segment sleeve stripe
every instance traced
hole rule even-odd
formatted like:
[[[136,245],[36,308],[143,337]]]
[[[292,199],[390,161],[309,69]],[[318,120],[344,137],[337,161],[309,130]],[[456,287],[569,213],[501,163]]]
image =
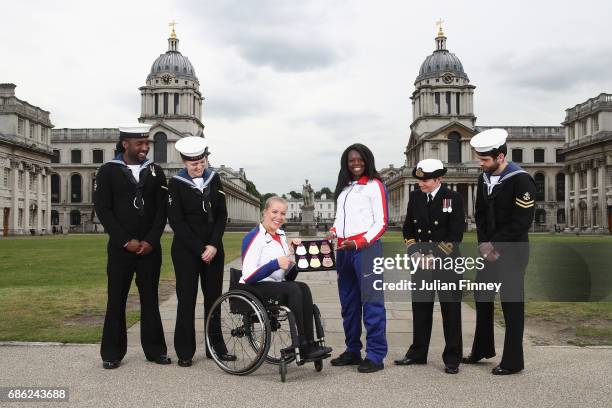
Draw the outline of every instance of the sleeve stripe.
[[[246,235],[244,241],[243,240],[242,253],[242,260],[243,262],[245,258],[248,251],[259,233],[259,228],[257,225],[256,229],[253,230]],[[249,240],[249,234],[253,234],[252,238]]]
[[[381,195],[383,211],[383,225],[380,230],[369,242],[374,242],[381,236],[382,236],[386,229],[388,224],[388,209],[387,196],[387,192],[384,186],[380,180],[374,178],[374,180],[378,185]]]

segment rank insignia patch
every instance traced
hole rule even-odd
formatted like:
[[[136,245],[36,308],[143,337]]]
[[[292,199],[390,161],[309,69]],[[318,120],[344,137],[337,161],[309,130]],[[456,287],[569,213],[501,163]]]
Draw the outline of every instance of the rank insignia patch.
[[[422,169],[420,168],[418,168],[415,173],[417,177],[423,177],[424,175],[424,173]]]
[[[534,206],[535,202],[535,201],[529,198],[531,198],[528,192],[523,195],[523,199],[517,197],[515,200],[515,204],[520,207],[523,208],[529,208]],[[527,197],[529,199],[524,199]]]
[[[525,201],[529,201],[531,200],[531,196],[530,196],[529,192],[527,192],[523,195],[522,199]]]

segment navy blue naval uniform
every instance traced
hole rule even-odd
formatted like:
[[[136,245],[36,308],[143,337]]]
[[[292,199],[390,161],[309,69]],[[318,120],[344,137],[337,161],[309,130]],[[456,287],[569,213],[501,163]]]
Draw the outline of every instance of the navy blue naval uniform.
[[[171,252],[176,276],[176,290],[178,302],[174,342],[176,353],[180,360],[191,360],[196,350],[196,342],[194,321],[199,279],[204,297],[204,325],[211,308],[222,292],[224,261],[224,251],[222,239],[227,221],[227,212],[225,196],[219,175],[208,167],[203,173],[204,187],[201,192],[185,169],[169,180],[168,219],[174,233]],[[213,245],[218,250],[210,264],[203,262],[201,257],[206,245]],[[210,339],[218,354],[227,353],[222,337]],[[219,316],[213,316],[210,323],[213,329],[208,333],[221,333]]]
[[[524,276],[529,257],[528,232],[534,219],[536,187],[532,177],[515,163],[510,162],[501,174],[498,182],[493,185],[491,181],[491,174],[483,173],[479,176],[475,209],[475,219],[477,226],[478,243],[490,242],[500,255],[499,259],[493,262],[485,261],[485,268],[477,272],[476,282],[501,282],[500,295],[505,324],[505,334],[503,355],[499,366],[505,370],[518,371],[524,369],[524,361],[522,344],[524,327]],[[494,302],[495,292],[475,292],[477,317],[474,341],[472,348],[472,358],[476,360],[495,356],[494,331]]]
[[[107,251],[108,300],[101,345],[101,356],[104,361],[119,361],[125,356],[127,349],[126,317],[125,315],[126,303],[134,272],[140,297],[141,313],[141,344],[147,359],[153,360],[168,353],[167,351],[158,303],[158,287],[162,257],[160,243],[160,239],[166,224],[166,208],[167,194],[166,179],[162,168],[147,160],[141,164],[138,183],[124,161],[122,154],[118,154],[114,159],[101,166],[97,173],[93,200],[96,213],[109,236]],[[139,255],[127,251],[124,247],[131,239],[148,242],[153,248],[152,252],[146,255]]]
[[[459,257],[459,244],[462,240],[465,225],[463,201],[459,194],[442,185],[432,201],[428,203],[428,195],[418,189],[410,193],[406,217],[403,227],[403,234],[407,247],[407,254],[410,256],[418,252],[438,258]],[[461,290],[438,291],[442,314],[445,345],[442,358],[447,367],[458,367],[462,356],[461,305]],[[435,290],[412,290],[413,327],[413,342],[405,356],[419,363],[426,363],[431,335]],[[456,274],[454,270],[432,269],[424,270],[420,268],[411,277],[417,289],[425,282],[438,281],[457,284],[462,275]]]

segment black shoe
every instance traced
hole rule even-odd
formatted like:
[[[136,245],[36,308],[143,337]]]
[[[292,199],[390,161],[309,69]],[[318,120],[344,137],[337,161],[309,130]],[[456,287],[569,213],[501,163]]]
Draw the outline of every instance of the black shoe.
[[[218,359],[222,361],[236,361],[237,359],[236,355],[226,352],[222,353],[218,353],[216,354]],[[211,354],[207,352],[206,354],[206,358],[211,359],[212,359],[212,355]]]
[[[508,369],[504,369],[499,365],[492,369],[492,374],[495,375],[510,375],[518,373],[523,370],[521,369],[514,369],[512,370]]]
[[[334,366],[358,365],[362,363],[362,360],[359,354],[346,351],[348,352],[344,352],[337,357],[331,360],[331,365]]]
[[[178,359],[178,365],[181,367],[190,367],[192,364],[192,359],[185,359],[187,360]]]
[[[357,370],[361,373],[371,373],[382,370],[384,368],[384,364],[382,363],[378,364],[374,363],[371,359],[365,358],[359,366]]]
[[[427,364],[427,363],[426,359],[417,359],[410,357],[409,357],[407,353],[402,359],[394,360],[394,364],[397,365],[412,365],[419,364],[417,365]]]
[[[120,360],[115,360],[113,361],[103,361],[103,368],[106,369],[114,369],[120,366]]]
[[[157,363],[155,364],[166,365],[171,364],[171,359],[166,355],[161,355],[155,358],[151,358],[147,357],[147,360],[153,362]]]
[[[459,372],[459,368],[457,367],[449,366],[445,366],[445,373],[450,374],[457,374]]]
[[[495,354],[488,355],[479,357],[474,356],[471,352],[467,357],[463,357],[462,359],[462,363],[467,364],[474,364],[478,363],[482,358],[487,359],[491,358],[495,356]]]
[[[319,344],[314,344],[316,345],[312,345],[305,350],[304,357],[306,359],[311,359],[311,360],[319,358],[331,353],[333,348],[317,345]]]

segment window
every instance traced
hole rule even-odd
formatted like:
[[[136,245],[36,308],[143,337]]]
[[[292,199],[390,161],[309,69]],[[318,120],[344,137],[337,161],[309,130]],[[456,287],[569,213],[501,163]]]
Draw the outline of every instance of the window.
[[[51,210],[51,225],[59,225],[59,214],[57,210]]]
[[[167,137],[164,132],[159,132],[154,135],[154,162],[161,163],[167,163]]]
[[[565,210],[563,209],[558,209],[557,212],[557,223],[559,224],[563,224],[566,222],[565,217]]]
[[[78,203],[82,202],[82,179],[80,175],[78,174],[73,174],[71,177],[71,202],[74,203]]]
[[[81,163],[81,150],[75,149],[76,150],[71,150],[71,163],[73,163],[77,164]]]
[[[41,142],[46,143],[47,143],[48,132],[48,128],[41,127],[40,140]]]
[[[455,94],[456,98],[456,114],[459,115],[460,113],[460,93],[457,93]]]
[[[538,224],[546,224],[546,213],[544,209],[536,209],[535,214],[535,223]]]
[[[579,188],[582,189],[586,189],[587,187],[587,182],[586,171],[584,171],[579,173],[579,179],[580,183]]]
[[[435,103],[436,113],[438,114],[442,113],[440,111],[440,94],[439,92],[435,92],[434,99],[435,97]]]
[[[156,116],[159,114],[159,94],[155,94],[155,101],[154,108],[154,112]]]
[[[41,185],[43,193],[47,193],[48,191],[46,179],[46,175],[42,175],[41,178]]]
[[[591,187],[593,188],[597,188],[598,186],[598,173],[597,168],[593,168],[591,171],[591,179],[592,183]]]
[[[51,163],[60,163],[60,150],[56,149],[53,149],[53,154],[51,158]]]
[[[516,148],[518,149],[512,149],[512,161],[518,163],[522,163],[523,161],[523,151],[524,150]]]
[[[563,173],[558,173],[556,176],[556,199],[557,201],[561,201],[565,200],[565,174]]]
[[[556,149],[556,162],[559,163],[563,162],[564,160],[563,161],[562,149]]]
[[[18,187],[20,190],[24,189],[24,172],[21,170],[19,170],[18,177]]]
[[[461,155],[461,136],[456,132],[452,132],[448,137],[448,163],[461,163],[462,160]]]
[[[599,213],[597,205],[596,205],[592,207],[592,224],[593,226],[597,226],[599,225],[598,214]]]
[[[19,208],[18,211],[18,227],[23,227],[23,223],[24,211],[22,208]]]
[[[168,93],[166,92],[164,93],[163,94],[163,114],[166,115],[168,114]]]
[[[32,138],[36,138],[36,125],[34,123],[30,123],[29,132],[29,137]]]
[[[3,186],[6,188],[8,188],[9,184],[11,168],[4,168],[3,175]]]
[[[30,172],[29,177],[29,189],[32,193],[33,192],[36,190],[36,183],[37,177],[36,173]]]
[[[81,225],[81,216],[80,211],[76,210],[72,210],[70,213],[70,223],[72,226],[76,226]]]
[[[104,151],[100,149],[94,149],[92,152],[92,157],[93,163],[97,164],[105,162],[104,161]]]
[[[447,91],[446,93],[446,97],[447,113],[448,114],[450,115],[452,113],[451,110],[451,92]]]
[[[534,149],[534,162],[537,163],[544,163],[545,161],[545,150],[541,148],[538,148]]]
[[[536,191],[536,195],[535,200],[538,201],[544,201],[545,199],[545,175],[541,173],[537,173],[534,178],[535,179]]]
[[[174,114],[178,114],[179,112],[179,95],[178,93],[174,93]]]
[[[51,202],[54,203],[60,203],[60,178],[58,174],[52,174],[51,179]]]

